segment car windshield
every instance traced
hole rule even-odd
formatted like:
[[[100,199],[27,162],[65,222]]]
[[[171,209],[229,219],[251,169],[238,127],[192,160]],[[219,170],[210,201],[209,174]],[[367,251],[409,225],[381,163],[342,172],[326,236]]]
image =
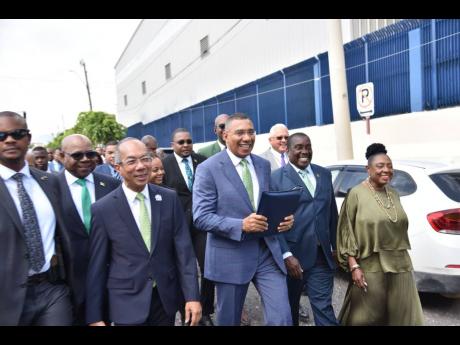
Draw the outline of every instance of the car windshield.
[[[447,173],[440,173],[434,174],[430,176],[433,181],[442,191],[445,195],[456,202],[460,202],[460,172],[451,172]]]

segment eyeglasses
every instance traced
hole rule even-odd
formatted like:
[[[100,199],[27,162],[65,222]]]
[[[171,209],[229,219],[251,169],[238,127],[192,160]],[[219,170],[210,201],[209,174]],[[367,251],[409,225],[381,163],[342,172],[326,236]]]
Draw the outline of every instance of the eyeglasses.
[[[121,163],[129,167],[133,167],[133,166],[137,165],[138,161],[139,161],[143,164],[149,164],[152,162],[153,158],[150,156],[142,156],[144,157],[136,158],[128,158],[126,161],[122,162]]]
[[[14,140],[18,140],[22,139],[29,134],[29,130],[27,129],[17,129],[12,131],[6,132],[0,132],[0,142],[6,140],[8,136],[11,136]]]
[[[274,137],[279,141],[281,141],[283,139],[288,140],[289,137],[287,136],[276,136],[278,137]]]
[[[189,139],[185,140],[180,140],[175,143],[179,145],[184,145],[185,143],[190,145],[191,144],[193,143],[192,139]]]
[[[256,133],[254,129],[250,129],[248,130],[236,130],[235,129],[234,134],[239,137],[243,137],[246,134],[250,136],[256,135],[254,134]]]
[[[217,126],[217,127],[221,129],[222,130],[226,129],[225,128],[225,123],[222,123]]]
[[[64,152],[64,153],[68,155],[73,159],[77,161],[80,161],[85,155],[88,159],[92,159],[96,158],[97,154],[97,152],[95,151],[89,150],[91,151],[79,152],[70,153]]]

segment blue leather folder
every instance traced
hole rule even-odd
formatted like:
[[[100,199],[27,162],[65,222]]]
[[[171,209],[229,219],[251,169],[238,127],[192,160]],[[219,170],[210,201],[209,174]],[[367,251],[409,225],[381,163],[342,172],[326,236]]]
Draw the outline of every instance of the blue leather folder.
[[[299,205],[299,201],[301,194],[302,188],[297,188],[287,191],[278,191],[262,192],[261,198],[257,212],[257,214],[267,217],[269,226],[267,231],[262,232],[252,233],[248,233],[245,235],[252,237],[262,237],[280,234],[277,230],[279,224],[283,221],[285,217],[295,213]]]

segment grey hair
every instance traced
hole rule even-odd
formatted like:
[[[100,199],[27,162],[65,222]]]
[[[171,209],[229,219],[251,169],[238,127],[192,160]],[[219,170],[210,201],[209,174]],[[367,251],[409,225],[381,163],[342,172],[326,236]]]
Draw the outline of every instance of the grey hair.
[[[130,141],[138,141],[145,145],[143,142],[136,138],[132,137],[127,137],[118,142],[118,144],[117,144],[114,156],[114,160],[115,164],[119,164],[121,163],[121,159],[120,146],[124,143]],[[151,157],[151,153],[148,151],[147,150],[147,155]]]
[[[269,135],[270,137],[274,134],[277,129],[284,129],[288,130],[287,126],[281,123],[278,123],[274,125],[270,128]]]

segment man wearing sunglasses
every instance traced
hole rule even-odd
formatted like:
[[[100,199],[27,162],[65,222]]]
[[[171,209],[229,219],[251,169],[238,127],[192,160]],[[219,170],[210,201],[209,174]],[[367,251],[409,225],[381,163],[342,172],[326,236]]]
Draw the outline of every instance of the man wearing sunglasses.
[[[61,200],[56,176],[34,168],[25,163],[25,157],[31,138],[25,119],[17,113],[6,111],[0,113],[0,267],[0,325],[72,325],[72,308],[69,289],[62,279],[68,276],[70,245],[60,206]]]
[[[284,166],[288,163],[287,150],[287,141],[289,136],[288,129],[284,124],[279,123],[271,127],[269,134],[269,138],[270,148],[263,152],[260,156],[266,159],[270,162],[271,170],[273,171],[279,168]]]
[[[194,173],[198,165],[207,158],[193,152],[193,142],[190,134],[188,130],[184,128],[178,128],[173,132],[171,144],[174,152],[163,159],[163,164],[165,173],[164,184],[169,187],[175,189],[178,194],[184,210],[195,252],[200,267],[202,279],[201,282],[201,303],[203,307],[203,316],[200,321],[201,325],[208,326],[212,326],[213,322],[210,315],[214,313],[214,284],[203,277],[204,267],[204,259],[206,244],[206,233],[200,231],[193,226],[192,209],[192,194],[194,179]]]
[[[225,114],[219,114],[215,119],[214,132],[217,136],[217,141],[198,150],[198,154],[200,154],[208,158],[217,153],[225,149],[226,145],[224,140],[223,135],[225,128],[225,123],[229,115]]]
[[[86,279],[89,257],[89,237],[91,217],[91,204],[100,199],[119,186],[120,181],[112,177],[94,172],[97,152],[93,151],[90,139],[83,135],[73,134],[64,138],[61,144],[62,154],[65,170],[58,175],[59,182],[62,195],[62,206],[64,210],[65,220],[71,242],[72,254],[72,266],[74,314],[74,325],[86,325],[85,317]]]

